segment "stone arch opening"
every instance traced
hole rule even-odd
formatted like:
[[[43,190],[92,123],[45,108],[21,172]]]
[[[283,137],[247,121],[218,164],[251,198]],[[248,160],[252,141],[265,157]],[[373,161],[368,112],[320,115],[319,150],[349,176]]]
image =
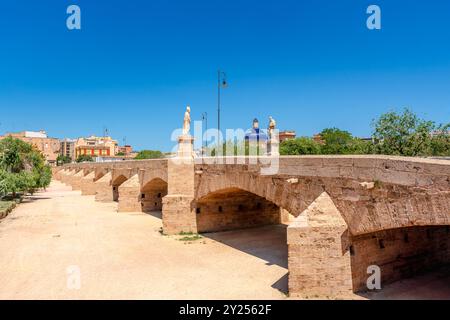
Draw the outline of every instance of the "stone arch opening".
[[[210,193],[197,200],[195,209],[197,222],[197,229],[199,233],[224,231],[281,224],[289,221],[289,213],[285,210],[274,203],[262,197],[248,191],[238,188],[233,187],[219,190]]]
[[[168,186],[167,182],[159,178],[155,178],[145,184],[141,189],[140,199],[141,203],[142,211],[147,213],[157,211],[162,211],[163,202],[162,204],[163,197],[167,195],[168,191]]]
[[[265,276],[273,277],[272,288],[288,293],[288,258],[287,236],[288,212],[267,199],[245,190],[233,187],[219,190],[207,194],[196,201],[194,210],[196,218],[198,232],[209,238],[263,260],[269,265],[273,265],[275,272]]]
[[[430,275],[439,270],[450,266],[450,226],[420,226],[391,229],[356,236],[352,237],[349,250],[351,263],[353,291],[368,294],[367,281],[369,276],[368,271],[369,266],[376,266],[380,268],[380,277],[382,289],[386,285],[393,284],[398,281],[408,279],[412,281],[419,276]],[[448,275],[439,281],[445,281],[450,288],[450,279]],[[390,293],[394,298],[397,293],[394,289],[389,289]]]
[[[95,173],[95,176],[93,180],[95,182],[101,179],[107,172],[101,172],[99,173]]]
[[[112,181],[112,187],[113,197],[113,201],[116,201],[116,203],[119,199],[119,186],[124,183],[127,179],[124,175],[120,175]]]

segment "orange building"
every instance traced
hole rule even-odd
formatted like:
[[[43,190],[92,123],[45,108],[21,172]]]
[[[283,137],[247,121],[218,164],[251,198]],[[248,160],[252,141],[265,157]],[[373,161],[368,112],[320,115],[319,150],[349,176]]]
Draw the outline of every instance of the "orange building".
[[[280,131],[279,134],[279,141],[280,143],[286,140],[293,139],[297,138],[296,137],[296,132],[294,131]]]
[[[88,155],[93,157],[110,156],[115,156],[118,143],[110,137],[101,137],[92,136],[85,138],[79,138],[75,145],[75,159],[82,155]]]
[[[123,146],[119,146],[117,149],[117,154],[121,154],[127,156],[131,154],[133,150],[131,146],[130,145],[127,145]]]

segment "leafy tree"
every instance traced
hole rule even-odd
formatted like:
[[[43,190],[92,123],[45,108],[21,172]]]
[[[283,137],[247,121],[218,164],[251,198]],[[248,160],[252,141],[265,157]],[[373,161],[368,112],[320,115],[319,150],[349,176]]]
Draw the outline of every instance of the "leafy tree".
[[[430,133],[442,127],[437,127],[434,122],[420,119],[413,113],[409,109],[405,109],[401,114],[394,112],[389,112],[382,115],[373,123],[374,129],[374,137],[377,142],[376,151],[381,154],[411,156],[425,156],[443,152],[445,153],[446,145],[446,139],[441,137],[433,139]]]
[[[143,150],[139,152],[135,158],[136,160],[149,159],[156,159],[163,158],[163,156],[164,156],[162,152],[157,150]]]
[[[47,187],[50,183],[51,179],[51,168],[45,164],[45,159],[42,153],[30,144],[18,139],[8,137],[0,141],[0,195],[11,193],[15,196],[18,192],[34,192],[35,189]]]
[[[326,154],[347,154],[351,152],[349,147],[353,139],[352,135],[348,132],[335,128],[328,128],[321,131],[320,135],[324,142],[324,144],[321,148],[321,153]]]
[[[33,148],[33,146],[19,139],[15,139],[10,136],[0,141],[0,163],[2,167],[9,172],[13,172],[17,173],[34,164],[33,161],[38,161],[37,157],[42,156],[38,150]]]
[[[70,157],[66,155],[58,155],[56,162],[57,160],[57,166],[60,166],[64,164],[71,163],[72,161],[71,157]]]
[[[92,162],[94,161],[91,155],[79,155],[76,160],[77,163],[86,162]]]
[[[300,137],[295,139],[290,139],[283,141],[280,145],[280,155],[313,155],[321,153],[321,146],[319,143],[308,137]]]
[[[360,139],[352,136],[352,134],[346,131],[335,128],[328,128],[323,130],[320,134],[321,138],[323,139],[324,143],[321,147],[321,154],[363,154],[372,153],[372,143]]]
[[[439,126],[435,133],[431,139],[430,147],[430,151],[431,155],[436,156],[450,156],[450,131],[449,133],[450,124],[448,124],[444,126],[443,125]]]
[[[52,175],[52,171],[50,167],[50,166],[47,165],[43,167],[41,171],[37,176],[36,183],[35,187],[38,188],[44,188],[44,189],[49,186],[51,181]]]
[[[16,194],[20,192],[25,192],[32,191],[36,189],[36,179],[33,173],[27,171],[23,171],[19,173],[4,172],[1,177],[1,181],[0,184],[2,189],[2,193],[5,194],[12,193],[13,197],[16,197]]]

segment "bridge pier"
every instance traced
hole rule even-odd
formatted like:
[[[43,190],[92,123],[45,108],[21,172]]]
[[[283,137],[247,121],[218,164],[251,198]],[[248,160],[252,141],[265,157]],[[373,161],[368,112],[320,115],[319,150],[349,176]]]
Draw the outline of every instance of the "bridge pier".
[[[187,232],[198,233],[194,201],[194,163],[193,159],[187,157],[185,158],[173,158],[168,161],[168,193],[163,199],[163,208],[162,212],[163,228],[163,232],[170,235],[177,234],[181,232]]]
[[[81,179],[81,183],[80,187],[82,195],[95,195],[95,182],[94,184],[95,172],[93,171],[89,173],[86,176]]]
[[[81,170],[74,175],[73,175],[71,183],[72,189],[73,190],[81,190],[81,181],[84,176],[84,170]]]
[[[140,212],[142,209],[140,198],[140,188],[139,175],[135,174],[130,178],[119,186],[118,212]]]
[[[70,185],[70,180],[72,176],[75,172],[75,170],[71,169],[73,170],[68,170],[65,174],[61,176],[61,182],[62,182],[67,185]]]
[[[346,223],[328,195],[323,193],[301,214],[289,225],[287,233],[288,248],[289,294],[294,297],[301,297],[306,292],[308,296],[325,297],[345,297],[353,292],[352,281],[351,260],[349,246],[349,236]]]
[[[111,182],[112,180],[112,176],[111,172],[108,172],[101,178],[95,182],[95,188],[96,192],[95,196],[95,200],[102,202],[112,202],[113,200],[113,195]]]

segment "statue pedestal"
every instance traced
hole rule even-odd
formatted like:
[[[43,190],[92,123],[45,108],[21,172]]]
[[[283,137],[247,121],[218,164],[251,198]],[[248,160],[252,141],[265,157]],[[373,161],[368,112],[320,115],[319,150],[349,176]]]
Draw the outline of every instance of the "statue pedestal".
[[[279,141],[276,137],[272,137],[269,141],[267,153],[271,156],[279,156]]]
[[[182,135],[178,137],[178,144],[177,157],[182,158],[192,158],[194,157],[193,144],[194,138],[190,135]]]

